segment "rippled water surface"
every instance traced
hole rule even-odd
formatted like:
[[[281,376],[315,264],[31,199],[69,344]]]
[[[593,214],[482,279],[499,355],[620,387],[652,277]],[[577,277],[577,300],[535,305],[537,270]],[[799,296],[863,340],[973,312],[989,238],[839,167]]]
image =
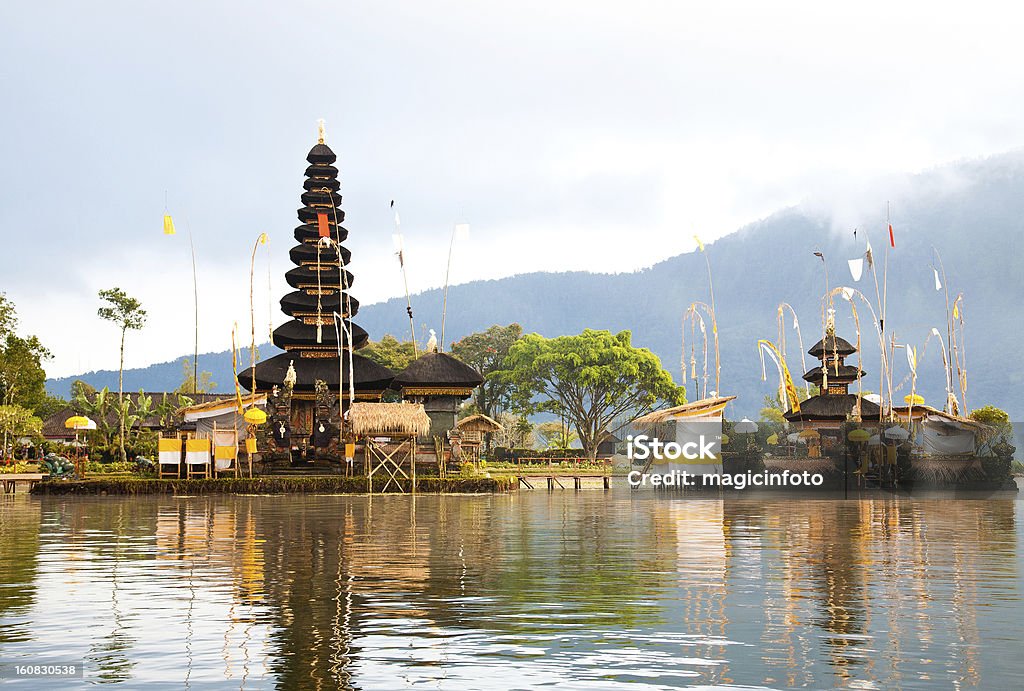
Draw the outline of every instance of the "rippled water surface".
[[[85,662],[85,679],[58,688],[107,683],[127,688],[324,689],[634,688],[709,687],[774,688],[1019,688],[1023,669],[1021,502],[1004,498],[911,500],[887,497],[846,501],[766,499],[683,500],[616,490],[483,496],[299,496],[187,498],[64,498],[0,497],[0,661],[58,660]],[[52,682],[20,681],[15,688],[57,688]]]

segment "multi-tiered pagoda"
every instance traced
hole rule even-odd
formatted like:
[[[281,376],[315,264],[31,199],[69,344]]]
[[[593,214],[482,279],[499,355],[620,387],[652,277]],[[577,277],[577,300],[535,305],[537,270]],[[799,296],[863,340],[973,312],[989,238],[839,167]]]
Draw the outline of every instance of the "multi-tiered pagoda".
[[[807,371],[803,376],[805,380],[819,387],[820,393],[802,402],[798,412],[788,411],[784,416],[788,421],[797,423],[797,427],[814,429],[823,435],[839,436],[842,422],[858,417],[863,420],[878,419],[880,410],[877,404],[849,392],[849,386],[859,380],[866,373],[857,366],[845,364],[845,359],[857,352],[856,347],[836,335],[830,319],[825,338],[813,345],[807,352],[820,361],[819,365]]]
[[[298,244],[289,251],[295,267],[285,273],[288,284],[295,289],[280,300],[282,311],[290,318],[273,332],[273,343],[286,352],[258,363],[255,368],[255,389],[271,394],[271,429],[281,447],[325,448],[330,438],[332,449],[338,441],[337,426],[339,422],[338,395],[343,390],[345,406],[349,393],[349,347],[358,350],[368,342],[367,332],[352,321],[360,303],[348,293],[355,279],[349,270],[350,251],[340,244],[347,239],[348,231],[340,225],[344,221],[335,153],[326,144],[321,126],[318,143],[308,152],[302,205],[297,213],[301,224],[295,228],[294,236]],[[378,400],[394,378],[394,373],[370,360],[353,353],[351,358],[356,397],[362,400]],[[253,383],[253,370],[248,369],[237,376],[241,385],[249,390]]]

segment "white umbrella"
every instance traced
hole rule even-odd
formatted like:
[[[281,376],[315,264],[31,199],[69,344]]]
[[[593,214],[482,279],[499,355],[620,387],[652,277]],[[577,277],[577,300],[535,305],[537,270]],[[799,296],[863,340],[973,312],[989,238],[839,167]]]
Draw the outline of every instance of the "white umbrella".
[[[806,444],[806,439],[801,437],[800,437],[799,433],[792,433],[786,436],[787,442],[793,443],[797,443]]]
[[[758,425],[754,422],[746,418],[744,418],[734,426],[735,433],[748,434],[756,433],[758,430]]]
[[[902,441],[908,440],[910,434],[908,431],[901,427],[897,426],[893,426],[885,430],[884,434],[887,439]]]
[[[879,435],[875,434],[870,437],[866,443],[870,446],[877,446],[881,445],[881,440]]]

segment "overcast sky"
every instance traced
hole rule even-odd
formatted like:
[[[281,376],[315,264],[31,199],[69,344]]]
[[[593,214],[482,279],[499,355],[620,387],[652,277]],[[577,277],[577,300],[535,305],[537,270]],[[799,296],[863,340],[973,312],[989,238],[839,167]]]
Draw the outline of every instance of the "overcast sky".
[[[539,270],[630,271],[693,248],[695,232],[710,240],[785,206],[810,200],[848,213],[849,197],[881,177],[1012,149],[1024,144],[1024,44],[1006,3],[630,2],[563,1],[471,2],[55,2],[38,0],[0,4],[0,228],[4,250],[0,289],[18,304],[24,330],[38,334],[56,355],[47,370],[53,376],[117,366],[117,330],[96,319],[97,289],[118,285],[143,301],[151,316],[143,334],[129,336],[127,365],[138,366],[191,352],[191,285],[186,228],[194,235],[200,273],[201,351],[227,349],[233,320],[248,331],[248,255],[260,231],[272,239],[258,254],[257,323],[267,330],[267,258],[273,271],[273,318],[277,323],[305,164],[319,117],[327,121],[328,142],[338,154],[357,298],[369,304],[401,293],[388,200],[399,202],[413,291],[441,285],[451,225],[468,220],[472,235],[456,247],[453,282]],[[178,236],[161,235],[164,208],[176,218]]]

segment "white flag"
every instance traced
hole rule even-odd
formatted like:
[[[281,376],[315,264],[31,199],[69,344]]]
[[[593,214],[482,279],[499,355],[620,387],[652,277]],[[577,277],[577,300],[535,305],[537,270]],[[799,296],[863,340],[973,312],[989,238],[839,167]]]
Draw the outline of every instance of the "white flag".
[[[942,289],[942,285],[939,274],[938,270],[933,268],[934,277],[935,285],[935,290],[937,291]]]
[[[397,210],[395,211],[394,220],[396,228],[400,226],[400,218],[398,213]]]
[[[461,239],[465,239],[469,236],[470,226],[468,223],[460,223],[456,224],[454,230],[456,238]]]
[[[864,258],[859,258],[848,260],[849,267],[852,277],[855,282],[859,282],[862,275]]]
[[[912,372],[916,373],[916,348],[912,349],[909,345],[905,347],[906,352],[908,364]]]

